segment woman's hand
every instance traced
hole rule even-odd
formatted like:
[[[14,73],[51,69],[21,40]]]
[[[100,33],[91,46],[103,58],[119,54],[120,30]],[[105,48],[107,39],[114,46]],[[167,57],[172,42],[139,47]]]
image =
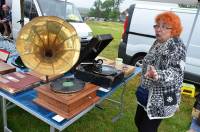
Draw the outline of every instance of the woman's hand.
[[[158,80],[158,75],[156,71],[154,66],[148,66],[147,69],[147,73],[146,71],[145,77],[150,79],[157,80]]]

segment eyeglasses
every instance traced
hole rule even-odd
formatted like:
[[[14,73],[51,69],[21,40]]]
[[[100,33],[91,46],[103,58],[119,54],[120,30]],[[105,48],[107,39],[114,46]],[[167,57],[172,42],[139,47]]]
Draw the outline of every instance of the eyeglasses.
[[[173,28],[171,27],[166,26],[168,25],[154,25],[154,27],[153,25],[154,29],[158,29],[158,28],[162,30],[171,29]]]

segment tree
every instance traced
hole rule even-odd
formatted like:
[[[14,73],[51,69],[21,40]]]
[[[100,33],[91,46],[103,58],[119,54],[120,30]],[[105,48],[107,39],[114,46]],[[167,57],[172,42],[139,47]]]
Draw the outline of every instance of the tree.
[[[111,19],[116,21],[119,17],[120,13],[119,11],[119,8],[114,8],[116,9],[112,9],[114,10],[110,13],[109,18],[113,18]]]
[[[184,8],[198,8],[199,7],[198,3],[197,5],[191,5],[183,4],[179,4],[179,7]]]
[[[114,2],[115,8],[119,8],[119,5],[125,0],[113,0]]]
[[[105,0],[103,4],[102,5],[103,12],[102,12],[105,19],[108,20],[111,12],[112,12],[114,2],[113,4],[113,0]]]
[[[94,3],[94,8],[91,8],[90,11],[89,15],[91,16],[100,18],[103,17],[108,20],[110,19],[115,20],[119,17],[120,13],[119,10],[119,6],[122,1],[123,3],[123,0],[105,0],[102,4],[102,1],[100,0],[96,0]]]
[[[96,17],[95,11],[96,12],[94,8],[90,8],[89,15],[89,16],[94,17]]]
[[[97,17],[101,17],[101,8],[102,4],[101,0],[96,0],[94,3],[94,8],[91,8],[90,10],[90,14],[89,12],[90,16]]]

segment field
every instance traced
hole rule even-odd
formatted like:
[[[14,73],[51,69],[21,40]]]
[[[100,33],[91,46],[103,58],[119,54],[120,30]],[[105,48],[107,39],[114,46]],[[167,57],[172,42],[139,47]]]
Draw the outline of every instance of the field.
[[[137,105],[136,103],[135,92],[137,85],[139,85],[140,76],[139,75],[127,84],[126,89],[124,100],[125,104],[124,114],[122,118],[114,123],[112,121],[112,117],[116,115],[119,109],[116,105],[111,103],[105,100],[101,105],[103,108],[103,110],[96,108],[91,111],[82,117],[62,132],[138,132],[134,123],[134,116]],[[49,132],[49,126],[41,121],[18,107],[14,107],[8,111],[8,127],[15,132]],[[189,129],[191,118],[191,111],[194,103],[194,99],[188,96],[182,96],[182,100],[180,110],[175,116],[169,119],[164,120],[161,124],[160,129],[159,127],[159,132],[184,132]],[[117,57],[118,47],[120,42],[121,36],[123,30],[123,26],[121,23],[105,22],[88,22],[94,33],[94,35],[101,34],[106,34],[108,33],[113,35],[114,39],[105,49],[101,54],[103,56],[108,58],[113,59]],[[111,98],[116,100],[120,99],[121,90],[120,89],[114,93]],[[3,130],[2,121],[2,116],[1,114],[0,125],[1,123],[0,132],[4,131]]]

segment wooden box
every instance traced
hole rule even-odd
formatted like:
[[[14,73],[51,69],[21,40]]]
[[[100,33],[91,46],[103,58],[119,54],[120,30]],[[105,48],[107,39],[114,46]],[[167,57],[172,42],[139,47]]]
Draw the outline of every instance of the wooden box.
[[[24,73],[15,72],[11,73],[0,76],[0,88],[4,89],[5,90],[12,94],[19,92],[24,90],[35,86],[39,84],[41,80],[38,78],[25,73]]]
[[[36,90],[38,93],[38,97],[33,101],[40,105],[52,111],[65,118],[71,118],[79,113],[85,109],[89,106],[93,104],[99,100],[99,98],[100,97],[96,96],[96,91],[98,88],[96,85],[90,84],[89,83],[85,85],[84,89],[80,91],[75,93],[65,94],[55,92],[52,90],[50,88],[48,84],[37,87]]]
[[[116,68],[123,71],[124,72],[124,76],[127,77],[135,71],[135,67],[130,65],[122,64],[123,65],[119,68]]]
[[[124,74],[124,77],[128,77],[130,75],[135,71],[135,67],[130,65],[124,64],[116,66],[114,62],[113,64],[111,63],[110,65],[115,67],[117,70],[121,70]]]
[[[1,75],[13,72],[17,71],[16,70],[16,68],[15,67],[8,64],[4,62],[1,62],[0,60],[0,74],[3,74]]]
[[[193,107],[192,113],[192,117],[197,118],[199,118],[200,116],[200,110],[197,109]]]

